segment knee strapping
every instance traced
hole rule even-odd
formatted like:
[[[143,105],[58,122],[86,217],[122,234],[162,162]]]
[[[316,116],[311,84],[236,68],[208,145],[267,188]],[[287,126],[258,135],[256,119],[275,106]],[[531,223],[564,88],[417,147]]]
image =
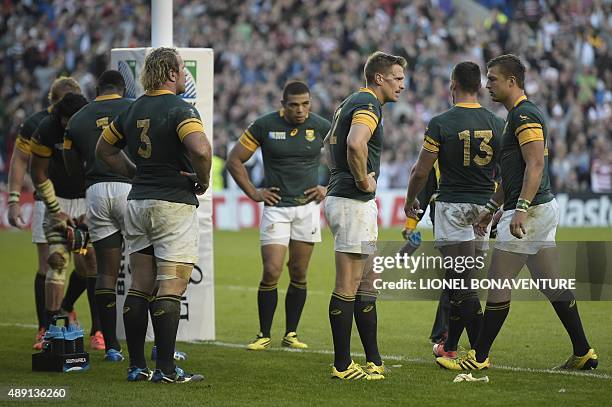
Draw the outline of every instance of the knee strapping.
[[[193,267],[193,265],[188,263],[183,263],[164,261],[157,261],[157,280],[160,281],[176,279],[181,279],[189,281]]]
[[[56,284],[63,285],[65,281],[70,258],[70,255],[63,244],[51,244],[49,247],[49,256],[47,260],[47,263],[49,267],[46,274],[46,281],[52,284]]]

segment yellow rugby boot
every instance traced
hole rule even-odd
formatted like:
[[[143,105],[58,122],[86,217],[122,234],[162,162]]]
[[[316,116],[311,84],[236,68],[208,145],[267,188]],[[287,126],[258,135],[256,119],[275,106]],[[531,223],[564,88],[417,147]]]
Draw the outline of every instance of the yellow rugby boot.
[[[441,367],[450,370],[464,371],[465,370],[479,370],[486,369],[490,367],[490,361],[488,357],[486,358],[484,362],[480,363],[476,360],[475,350],[470,350],[464,355],[456,359],[446,358],[448,357],[440,357],[436,358],[436,363]]]
[[[383,362],[380,366],[378,366],[373,362],[367,362],[364,371],[372,376],[381,376],[381,379],[384,379],[385,367]]]
[[[282,342],[282,346],[291,348],[296,349],[304,349],[309,348],[307,344],[302,342],[297,338],[297,334],[294,332],[290,332],[283,338]]]
[[[262,332],[258,333],[255,340],[246,346],[246,349],[249,350],[257,351],[261,351],[265,350],[269,348],[271,344],[271,338],[269,337],[264,337],[262,333],[260,333]]]
[[[351,363],[346,370],[342,371],[338,371],[333,365],[332,370],[332,379],[351,380],[380,380],[384,378],[384,376],[380,375],[373,376],[365,372],[361,366],[353,361]]]
[[[594,349],[590,349],[585,355],[581,356],[571,355],[565,363],[561,365],[554,368],[556,370],[592,370],[597,368],[598,364],[598,357],[595,353]]]

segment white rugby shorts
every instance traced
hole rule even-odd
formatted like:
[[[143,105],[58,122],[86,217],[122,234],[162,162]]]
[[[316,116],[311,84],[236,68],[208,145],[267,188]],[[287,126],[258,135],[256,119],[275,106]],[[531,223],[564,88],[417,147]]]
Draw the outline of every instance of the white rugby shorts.
[[[131,189],[131,184],[120,182],[100,182],[94,184],[87,188],[86,194],[87,210],[86,216],[90,237],[93,242],[101,240],[118,232],[124,234],[125,228],[125,224],[124,219],[126,214],[127,204],[127,197]]]
[[[454,203],[435,201],[435,208],[434,232],[435,242],[435,247],[440,247],[473,240],[475,241],[476,250],[488,251],[488,243],[491,224],[487,227],[487,231],[484,236],[479,236],[475,234],[473,227],[478,218],[480,212],[485,210],[485,206],[472,203]]]
[[[126,237],[129,253],[132,254],[153,245],[155,257],[168,261],[196,264],[198,258],[199,230],[196,205],[151,199],[129,200],[127,206],[127,214],[125,218]]]
[[[524,224],[526,233],[522,239],[518,239],[510,233],[510,223],[515,211],[514,209],[510,210],[504,212],[497,226],[497,235],[496,242],[494,246],[497,249],[514,253],[533,255],[543,248],[554,247],[556,246],[555,240],[556,232],[560,216],[559,207],[555,198],[550,201],[542,204],[530,206],[527,211],[527,218]]]
[[[313,243],[321,241],[320,212],[320,205],[313,201],[305,205],[286,207],[264,206],[260,227],[260,237],[261,245],[277,244],[287,246],[291,240]]]
[[[341,252],[363,254],[373,254],[376,250],[376,244],[378,233],[378,226],[377,222],[378,210],[376,203],[374,199],[365,202],[359,200],[341,197],[331,196],[327,196],[324,203],[324,211],[326,218],[334,237],[334,251]]]

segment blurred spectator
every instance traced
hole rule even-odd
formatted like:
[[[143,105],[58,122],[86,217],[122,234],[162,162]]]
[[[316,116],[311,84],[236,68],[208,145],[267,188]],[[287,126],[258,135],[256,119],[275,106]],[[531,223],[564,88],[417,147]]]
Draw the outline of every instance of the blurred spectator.
[[[591,169],[591,183],[593,192],[604,193],[612,193],[612,149],[610,139],[602,136],[597,138],[594,144],[594,151]]]
[[[574,171],[570,162],[567,156],[567,150],[565,142],[558,142],[555,149],[554,160],[551,160],[550,170],[552,177],[552,185],[555,190],[567,190],[566,186],[570,178],[570,173]]]
[[[363,84],[361,74],[366,56],[377,49],[402,55],[408,60],[406,91],[399,102],[384,108],[386,161],[379,187],[405,188],[409,171],[419,152],[427,121],[449,107],[448,82],[452,66],[463,60],[474,60],[484,69],[487,60],[504,52],[519,54],[528,67],[526,87],[529,97],[543,109],[550,127],[551,165],[556,191],[589,189],[607,163],[604,152],[595,153],[596,139],[612,139],[612,1],[544,0],[537,1],[479,0],[487,8],[480,17],[461,10],[460,3],[447,0],[388,0],[366,1],[332,0],[255,0],[217,2],[193,0],[174,0],[174,43],[181,47],[211,47],[215,49],[214,142],[215,154],[223,160],[227,146],[234,141],[255,117],[280,107],[278,92],[289,79],[304,79],[312,89],[313,111],[329,118],[340,101]],[[144,47],[150,43],[150,2],[146,0],[118,0],[110,3],[97,0],[4,0],[0,6],[0,156],[6,165],[19,125],[26,116],[44,107],[48,84],[59,73],[75,75],[87,97],[92,98],[95,78],[106,68],[112,47]],[[507,112],[482,92],[481,103],[505,117]],[[254,156],[250,167],[254,180],[262,180],[261,160]],[[2,183],[7,175],[0,173]],[[224,186],[232,187],[231,179]]]

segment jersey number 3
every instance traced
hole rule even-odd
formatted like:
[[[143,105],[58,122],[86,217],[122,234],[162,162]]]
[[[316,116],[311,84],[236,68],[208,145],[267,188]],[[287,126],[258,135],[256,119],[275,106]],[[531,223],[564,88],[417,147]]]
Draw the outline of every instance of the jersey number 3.
[[[137,120],[137,128],[142,128],[141,132],[140,137],[141,144],[137,152],[142,157],[146,159],[151,157],[152,148],[151,141],[148,135],[148,131],[150,126],[150,119],[143,119],[141,120]]]
[[[463,153],[463,166],[469,166],[472,160],[477,166],[485,166],[490,162],[493,156],[493,149],[489,143],[494,133],[490,130],[474,130],[474,138],[482,140],[479,147],[480,151],[485,153],[485,156],[481,156],[477,154],[471,160],[471,145],[470,147],[471,139],[470,130],[464,130],[458,134],[460,140],[462,140],[464,144]]]

